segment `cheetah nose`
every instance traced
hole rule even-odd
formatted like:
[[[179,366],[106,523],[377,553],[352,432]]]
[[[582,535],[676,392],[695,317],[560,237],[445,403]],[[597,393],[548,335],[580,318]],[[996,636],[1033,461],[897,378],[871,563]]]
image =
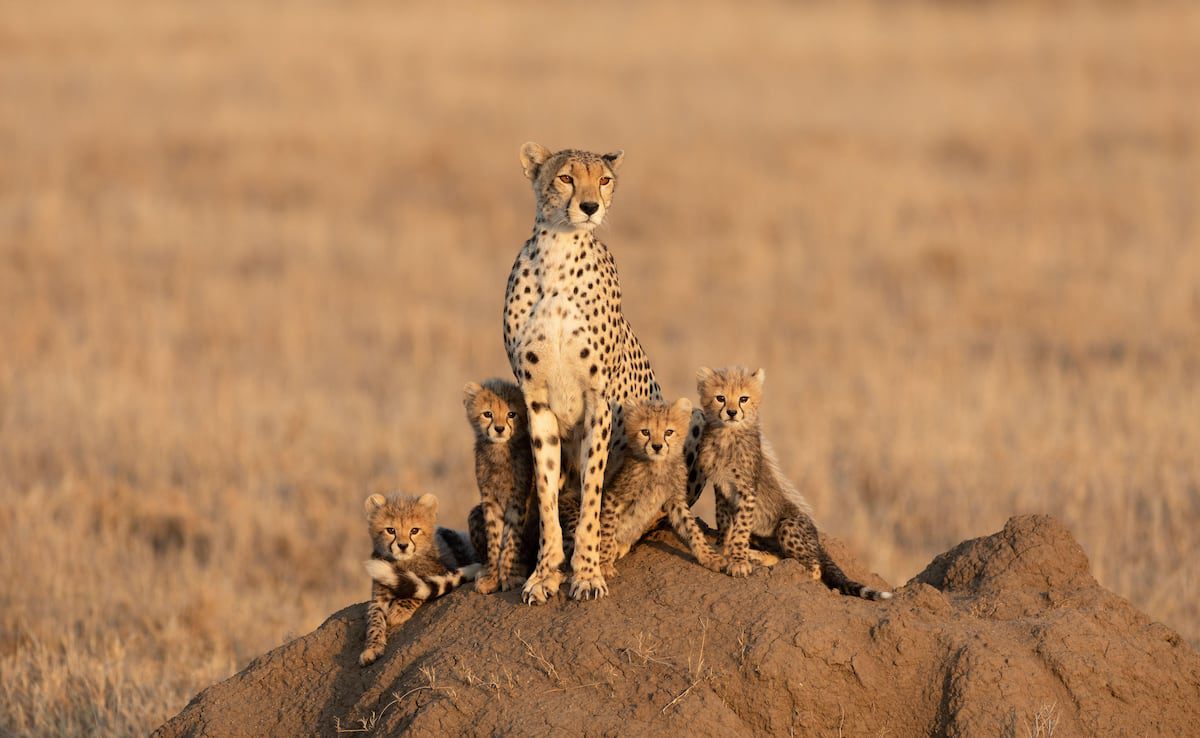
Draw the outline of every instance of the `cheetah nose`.
[[[406,552],[408,545],[407,543],[397,543],[397,546],[401,552]]]
[[[654,443],[656,444],[652,444],[652,447],[655,452],[661,452],[662,448],[663,448],[663,444],[659,443]]]
[[[589,216],[593,215],[598,210],[599,206],[597,202],[581,202],[579,206],[582,211]]]
[[[727,409],[726,412],[727,416],[731,419],[735,417],[736,417],[737,411],[736,409]]]
[[[503,435],[506,429],[506,426],[494,426],[494,431],[497,436]]]

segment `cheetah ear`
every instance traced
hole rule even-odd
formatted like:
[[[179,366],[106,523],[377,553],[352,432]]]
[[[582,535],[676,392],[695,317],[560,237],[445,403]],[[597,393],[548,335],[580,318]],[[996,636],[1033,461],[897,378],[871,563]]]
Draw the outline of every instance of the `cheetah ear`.
[[[679,399],[674,403],[673,408],[676,412],[686,417],[690,417],[693,405],[688,398],[684,397]]]
[[[697,387],[702,390],[704,385],[708,383],[712,379],[715,374],[714,370],[708,367],[701,367],[696,374]]]
[[[377,494],[371,494],[364,502],[364,511],[368,518],[377,510],[386,504],[386,499],[383,495]]]
[[[623,161],[624,155],[624,150],[617,150],[616,152],[608,153],[601,156],[607,162],[614,173],[618,171]]]
[[[759,386],[762,387],[764,383],[765,379],[765,371],[760,367],[753,375],[753,377]]]
[[[482,386],[478,383],[474,382],[468,382],[463,389],[463,405],[469,410],[471,405],[478,393],[482,390]]]
[[[520,150],[520,159],[525,176],[531,180],[535,179],[540,168],[552,155],[550,151],[544,147],[532,141],[524,144]]]
[[[438,506],[438,501],[435,495],[431,493],[426,493],[419,497],[417,501],[417,505],[427,508],[432,513],[436,513]]]

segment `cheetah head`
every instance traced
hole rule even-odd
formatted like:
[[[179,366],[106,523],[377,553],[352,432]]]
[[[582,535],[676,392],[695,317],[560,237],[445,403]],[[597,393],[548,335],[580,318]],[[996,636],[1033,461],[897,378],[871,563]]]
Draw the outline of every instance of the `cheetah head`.
[[[364,501],[364,508],[375,553],[385,559],[402,562],[418,557],[435,545],[437,498],[431,494],[425,494],[417,498],[395,495],[386,498],[382,495],[373,494]]]
[[[482,384],[471,382],[465,386],[463,400],[467,418],[478,440],[498,444],[506,443],[524,432],[527,426],[525,405],[521,391],[514,383],[492,378]]]
[[[757,419],[759,405],[761,401],[765,372],[761,369],[753,371],[743,367],[731,367],[715,370],[705,367],[697,372],[697,384],[702,409],[708,422],[731,426],[743,423],[754,423]]]
[[[681,454],[691,419],[692,405],[688,399],[682,398],[671,405],[655,400],[627,404],[624,409],[624,420],[629,447],[635,456],[654,461],[660,461]]]
[[[520,158],[525,175],[532,181],[535,195],[538,221],[558,229],[590,231],[600,225],[611,203],[616,184],[616,173],[623,159],[623,151],[601,155],[577,150],[565,150],[553,153],[539,144],[528,142],[520,149]]]

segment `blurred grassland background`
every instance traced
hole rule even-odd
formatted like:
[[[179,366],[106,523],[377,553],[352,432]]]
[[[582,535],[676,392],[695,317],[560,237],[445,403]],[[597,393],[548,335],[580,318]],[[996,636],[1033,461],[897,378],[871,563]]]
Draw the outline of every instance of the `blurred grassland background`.
[[[66,1],[0,4],[0,705],[0,734],[142,734],[178,710],[197,691],[369,592],[360,564],[368,546],[359,506],[367,493],[400,489],[437,492],[445,524],[460,527],[475,494],[469,434],[459,403],[463,382],[508,373],[499,330],[506,273],[532,219],[532,196],[516,160],[521,142],[628,152],[614,210],[601,233],[619,261],[627,311],[669,396],[692,395],[696,366],[744,363],[767,369],[766,431],[823,525],[897,585],[954,542],[994,531],[1013,513],[1049,512],[1063,519],[1085,547],[1099,581],[1200,643],[1200,88],[1200,7],[1190,3],[612,3],[550,7],[531,3]]]

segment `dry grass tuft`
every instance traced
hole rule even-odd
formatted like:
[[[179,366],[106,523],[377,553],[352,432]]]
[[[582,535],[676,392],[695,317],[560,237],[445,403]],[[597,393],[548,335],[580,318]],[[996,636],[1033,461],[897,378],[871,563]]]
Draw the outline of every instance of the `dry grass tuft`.
[[[698,364],[757,363],[768,369],[768,434],[828,531],[851,542],[882,575],[901,582],[949,544],[999,528],[1010,514],[1043,511],[1062,517],[1087,549],[1099,580],[1198,642],[1200,537],[1200,214],[1200,49],[1193,38],[1200,12],[1193,4],[724,4],[694,3],[682,31],[676,6],[654,2],[566,10],[573,33],[529,38],[547,19],[534,3],[410,6],[391,3],[131,3],[109,3],[33,3],[0,24],[0,594],[0,734],[145,734],[204,686],[369,591],[357,564],[367,546],[358,506],[365,493],[403,488],[438,492],[445,522],[460,526],[474,494],[469,439],[457,401],[464,381],[508,373],[498,330],[504,281],[533,210],[515,155],[521,141],[627,150],[620,194],[604,234],[621,266],[626,308],[670,397],[688,393]]]

